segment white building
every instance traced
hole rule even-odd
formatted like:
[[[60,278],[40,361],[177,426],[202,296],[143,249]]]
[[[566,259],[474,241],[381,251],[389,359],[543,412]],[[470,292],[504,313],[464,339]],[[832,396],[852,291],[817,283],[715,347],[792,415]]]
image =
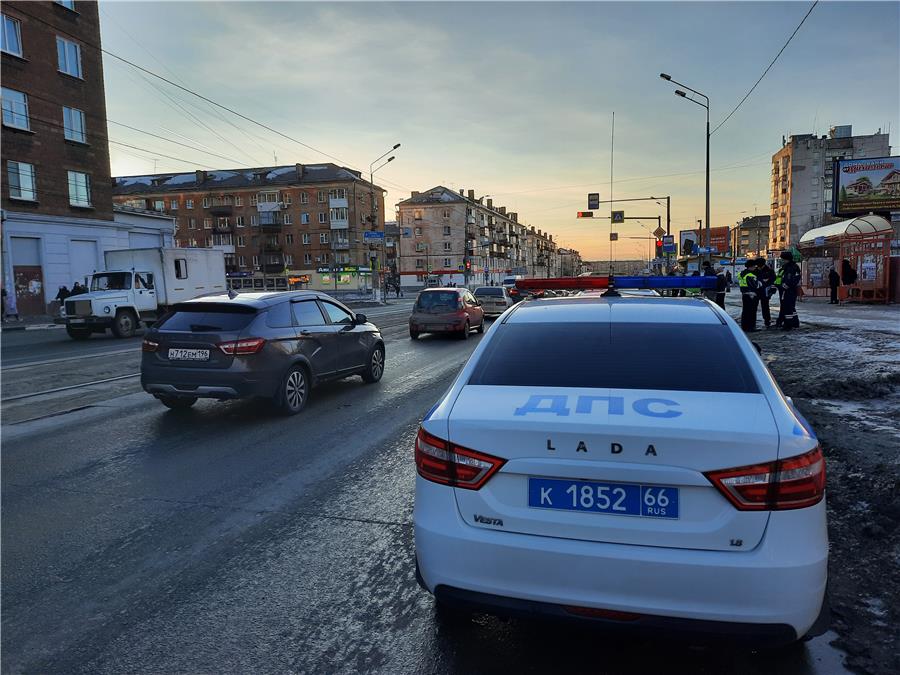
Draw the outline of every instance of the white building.
[[[51,304],[60,286],[64,285],[70,288],[75,281],[83,282],[86,275],[103,268],[104,252],[109,250],[142,247],[174,246],[174,217],[115,206],[113,221],[48,215],[35,213],[2,212],[2,270],[5,288],[16,289],[17,308],[20,315],[51,314]]]

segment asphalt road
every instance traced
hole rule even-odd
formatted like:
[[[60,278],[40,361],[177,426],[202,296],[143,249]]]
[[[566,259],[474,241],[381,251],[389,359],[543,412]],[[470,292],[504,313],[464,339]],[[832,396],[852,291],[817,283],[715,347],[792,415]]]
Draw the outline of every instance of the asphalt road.
[[[399,324],[388,338],[386,375],[379,385],[365,385],[357,377],[316,389],[305,412],[291,419],[273,415],[265,404],[201,402],[186,414],[168,411],[143,393],[120,395],[76,412],[2,427],[2,672],[299,672],[470,673],[474,672],[711,673],[833,673],[841,668],[825,637],[785,651],[755,653],[611,639],[590,629],[481,617],[459,626],[436,621],[431,598],[414,582],[412,515],[414,468],[411,449],[420,418],[447,387],[480,338],[464,341],[431,337],[409,342]]]

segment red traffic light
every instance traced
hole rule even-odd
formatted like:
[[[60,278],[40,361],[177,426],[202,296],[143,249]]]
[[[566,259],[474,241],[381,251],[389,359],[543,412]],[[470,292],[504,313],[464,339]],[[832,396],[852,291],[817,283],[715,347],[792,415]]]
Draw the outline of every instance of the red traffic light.
[[[581,211],[577,212],[577,218],[593,218],[593,212],[591,211]]]

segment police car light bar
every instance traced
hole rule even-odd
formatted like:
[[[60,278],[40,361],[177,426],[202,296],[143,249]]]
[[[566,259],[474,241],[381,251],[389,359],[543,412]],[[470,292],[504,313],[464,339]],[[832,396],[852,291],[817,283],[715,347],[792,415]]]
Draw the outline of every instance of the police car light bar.
[[[715,276],[587,276],[581,277],[539,278],[520,279],[516,281],[516,288],[522,290],[580,290],[613,288],[618,289],[716,289],[717,280]]]

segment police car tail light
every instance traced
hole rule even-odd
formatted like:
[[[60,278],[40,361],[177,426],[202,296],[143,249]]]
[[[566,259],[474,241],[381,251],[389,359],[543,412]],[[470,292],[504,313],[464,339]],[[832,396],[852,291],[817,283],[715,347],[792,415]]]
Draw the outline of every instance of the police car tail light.
[[[706,476],[738,510],[783,510],[803,508],[817,504],[824,496],[826,477],[824,458],[819,446],[805,454],[768,463],[717,471],[705,472]]]
[[[418,473],[427,480],[455,487],[476,490],[482,487],[493,474],[504,464],[505,460],[449,443],[430,434],[420,428],[416,439],[415,458]]]

